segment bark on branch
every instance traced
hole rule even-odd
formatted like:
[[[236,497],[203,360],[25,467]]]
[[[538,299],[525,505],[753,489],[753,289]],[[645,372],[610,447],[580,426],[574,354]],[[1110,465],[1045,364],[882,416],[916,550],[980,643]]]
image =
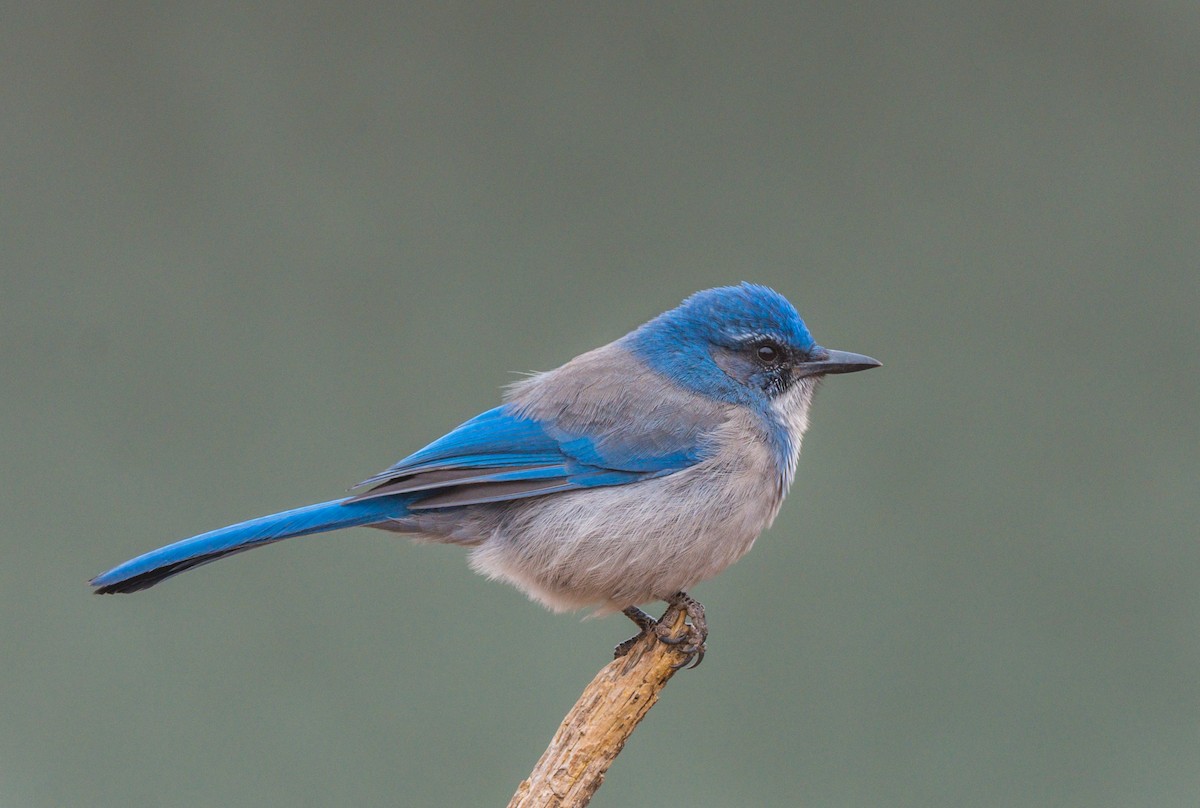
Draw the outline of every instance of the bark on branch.
[[[661,691],[677,670],[676,666],[688,660],[680,645],[669,645],[658,641],[651,633],[641,638],[626,655],[606,665],[595,677],[566,716],[530,776],[521,783],[509,804],[509,808],[579,808],[587,805],[628,738],[657,700]],[[672,636],[679,638],[687,633],[686,614],[680,613],[672,627]]]

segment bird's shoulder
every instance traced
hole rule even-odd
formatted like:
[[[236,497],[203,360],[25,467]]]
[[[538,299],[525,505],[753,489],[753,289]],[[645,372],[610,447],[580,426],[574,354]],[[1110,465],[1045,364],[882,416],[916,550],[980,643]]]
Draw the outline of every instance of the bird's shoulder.
[[[547,425],[558,435],[585,435],[600,446],[614,449],[623,445],[632,451],[663,450],[696,452],[730,416],[730,405],[688,390],[647,365],[618,341],[582,354],[554,370],[533,375],[507,388],[506,402],[513,412]]]

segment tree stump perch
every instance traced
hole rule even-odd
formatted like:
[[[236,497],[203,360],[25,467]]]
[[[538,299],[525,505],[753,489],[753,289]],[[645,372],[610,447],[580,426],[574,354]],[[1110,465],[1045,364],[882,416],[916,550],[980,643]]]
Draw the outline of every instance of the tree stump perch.
[[[507,808],[580,808],[587,805],[603,781],[605,774],[633,731],[655,703],[666,684],[688,658],[679,645],[669,645],[658,640],[651,632],[639,639],[625,656],[614,660],[600,670],[565,717],[546,750],[527,779],[522,781]],[[687,633],[686,615],[680,612],[671,628],[672,637],[682,637]]]

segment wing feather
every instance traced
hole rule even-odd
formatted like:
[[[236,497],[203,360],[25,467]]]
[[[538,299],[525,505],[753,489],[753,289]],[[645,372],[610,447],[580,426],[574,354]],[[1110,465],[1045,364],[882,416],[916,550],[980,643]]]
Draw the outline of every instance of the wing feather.
[[[466,422],[443,437],[356,486],[368,489],[350,499],[357,501],[397,495],[416,495],[409,506],[413,511],[510,500],[584,488],[624,484],[677,471],[698,461],[701,452],[695,447],[667,446],[655,441],[654,450],[640,456],[623,443],[617,451],[607,451],[595,440],[523,414],[511,403],[494,408]]]

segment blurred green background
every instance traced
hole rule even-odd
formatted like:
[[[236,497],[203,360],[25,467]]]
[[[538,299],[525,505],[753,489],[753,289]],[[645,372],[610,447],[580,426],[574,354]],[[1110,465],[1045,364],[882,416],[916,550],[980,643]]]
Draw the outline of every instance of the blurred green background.
[[[742,563],[693,592],[708,606],[713,636],[704,666],[677,677],[609,774],[594,806],[1194,806],[1200,803],[1200,387],[1197,383],[1200,271],[1200,5],[1166,1],[1133,3],[421,4],[5,3],[0,38],[0,450],[3,460],[0,590],[0,804],[7,806],[503,806],[581,689],[631,628],[626,620],[554,615],[469,571],[461,551],[362,530],[288,543],[210,566],[136,597],[91,597],[85,579],[136,553],[232,521],[331,497],[494,403],[516,370],[546,369],[618,336],[698,289],[747,279],[771,285],[794,300],[823,344],[878,356],[885,368],[823,386],[792,495],[774,527]]]

